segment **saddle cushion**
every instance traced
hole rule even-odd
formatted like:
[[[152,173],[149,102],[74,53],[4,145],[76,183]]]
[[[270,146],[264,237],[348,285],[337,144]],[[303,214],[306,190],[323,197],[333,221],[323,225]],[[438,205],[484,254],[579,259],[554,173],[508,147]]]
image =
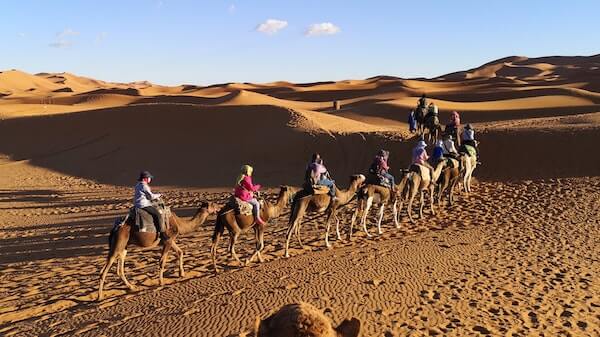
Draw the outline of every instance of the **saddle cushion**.
[[[466,151],[469,155],[470,156],[476,156],[477,153],[475,148],[473,146],[464,144],[466,145],[464,145]]]
[[[142,232],[157,233],[157,226],[154,222],[152,215],[144,210],[133,207],[130,209],[129,216],[130,218],[134,219],[135,228],[134,226],[135,232]],[[170,210],[167,206],[163,208],[159,208],[160,213],[163,218],[163,222],[166,228],[169,228],[168,221]]]
[[[371,174],[370,174],[365,184],[376,185],[391,188],[391,181],[386,177],[381,175]]]
[[[251,216],[253,214],[252,209],[253,211],[253,207],[251,203],[243,201],[240,199],[234,196],[232,196],[229,201],[230,207],[232,207],[237,215]]]

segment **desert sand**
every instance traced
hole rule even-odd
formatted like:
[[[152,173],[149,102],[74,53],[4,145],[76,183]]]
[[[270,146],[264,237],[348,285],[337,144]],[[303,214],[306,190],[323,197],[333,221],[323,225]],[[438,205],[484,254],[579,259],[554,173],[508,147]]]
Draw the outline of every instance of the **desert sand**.
[[[600,139],[600,56],[581,57],[507,58],[433,79],[406,79],[384,76],[361,80],[296,84],[290,82],[163,86],[146,82],[112,83],[68,74],[29,74],[15,69],[0,72],[0,336],[105,335],[246,336],[258,317],[286,304],[303,301],[324,310],[336,323],[354,316],[362,321],[362,336],[504,336],[549,335],[596,336],[600,335],[600,161],[597,150]],[[104,301],[96,302],[99,271],[107,255],[107,237],[115,218],[125,214],[132,203],[132,187],[140,169],[149,169],[156,177],[153,188],[163,194],[177,214],[191,216],[203,200],[225,204],[241,164],[250,163],[255,167],[255,181],[267,185],[267,195],[273,199],[280,184],[299,186],[310,154],[319,151],[339,185],[345,187],[351,174],[364,173],[378,148],[390,149],[393,172],[408,166],[414,139],[406,124],[407,114],[423,91],[440,107],[442,123],[446,123],[452,110],[460,111],[463,123],[471,123],[477,131],[483,165],[475,170],[476,181],[472,195],[457,194],[457,203],[411,225],[403,211],[401,229],[395,229],[389,213],[384,217],[383,234],[368,238],[359,231],[352,241],[333,239],[332,250],[323,245],[323,218],[310,219],[302,226],[303,250],[293,239],[290,259],[282,258],[289,211],[268,225],[264,263],[238,267],[226,254],[226,242],[220,245],[218,263],[223,271],[215,275],[209,258],[214,215],[199,231],[177,240],[185,253],[186,277],[179,279],[174,256],[169,259],[164,287],[157,280],[159,249],[144,251],[130,249],[125,267],[129,280],[139,288],[130,292],[113,271],[108,276]],[[253,254],[254,234],[243,234],[236,250],[243,260]],[[343,211],[342,234],[346,234],[351,208]],[[335,99],[341,102],[341,110],[332,109]]]

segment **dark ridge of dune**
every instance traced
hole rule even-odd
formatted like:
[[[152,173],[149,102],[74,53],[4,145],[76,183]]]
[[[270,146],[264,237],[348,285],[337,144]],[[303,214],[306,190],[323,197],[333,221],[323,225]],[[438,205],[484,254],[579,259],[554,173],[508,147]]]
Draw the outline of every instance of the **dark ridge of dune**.
[[[52,92],[54,92],[58,93],[63,92],[73,92],[73,90],[69,87],[65,87],[63,88],[57,89]]]
[[[111,88],[107,89],[98,89],[79,94],[80,95],[94,95],[111,94],[115,94],[133,96],[140,96],[140,93],[138,89],[132,88]]]

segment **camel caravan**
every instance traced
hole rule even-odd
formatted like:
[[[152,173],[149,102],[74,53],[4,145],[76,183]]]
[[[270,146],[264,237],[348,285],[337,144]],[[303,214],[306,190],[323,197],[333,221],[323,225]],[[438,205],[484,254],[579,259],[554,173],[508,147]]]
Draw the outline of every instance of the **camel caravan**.
[[[368,221],[371,208],[378,208],[376,219],[377,234],[383,234],[382,223],[386,211],[390,213],[395,227],[400,228],[400,215],[405,203],[408,218],[411,223],[416,222],[413,212],[413,204],[418,196],[419,207],[418,218],[423,220],[426,194],[429,200],[429,214],[436,215],[435,206],[442,207],[444,198],[452,207],[455,191],[461,188],[468,195],[471,191],[472,174],[479,162],[477,144],[472,126],[468,124],[460,131],[460,116],[453,111],[451,121],[442,133],[437,116],[438,109],[434,106],[429,113],[419,117],[429,106],[424,95],[419,100],[417,108],[409,113],[409,127],[412,132],[416,132],[418,141],[412,151],[412,162],[408,169],[400,169],[397,178],[392,174],[388,162],[390,153],[384,149],[378,152],[366,174],[355,174],[351,176],[346,189],[339,188],[331,177],[320,155],[314,154],[306,168],[303,187],[281,186],[274,202],[265,201],[260,194],[261,185],[252,182],[253,168],[249,165],[243,166],[237,179],[234,192],[224,206],[218,208],[214,203],[204,202],[192,218],[184,219],[179,217],[164,205],[161,195],[152,192],[150,187],[153,177],[148,171],[141,172],[134,193],[134,206],[126,216],[116,220],[108,237],[109,247],[107,259],[100,273],[98,299],[102,300],[105,279],[111,266],[117,261],[117,274],[129,289],[135,289],[125,275],[124,263],[128,246],[136,246],[143,250],[162,246],[158,277],[160,284],[164,284],[163,275],[169,253],[174,250],[178,257],[179,276],[184,277],[183,250],[175,243],[179,236],[196,231],[204,224],[210,215],[216,214],[211,247],[211,256],[214,272],[218,272],[217,260],[219,244],[226,228],[229,236],[228,253],[238,264],[242,264],[235,251],[235,245],[241,233],[253,230],[257,246],[251,257],[245,261],[245,266],[256,259],[263,263],[264,236],[268,223],[289,211],[289,217],[285,240],[285,257],[289,257],[290,245],[293,235],[302,249],[301,229],[304,217],[325,217],[324,243],[326,248],[331,248],[330,237],[331,226],[335,221],[335,235],[337,240],[342,240],[340,229],[340,210],[347,209],[352,213],[346,238],[351,241],[355,224],[370,238]],[[430,157],[426,149],[430,143],[434,146]]]

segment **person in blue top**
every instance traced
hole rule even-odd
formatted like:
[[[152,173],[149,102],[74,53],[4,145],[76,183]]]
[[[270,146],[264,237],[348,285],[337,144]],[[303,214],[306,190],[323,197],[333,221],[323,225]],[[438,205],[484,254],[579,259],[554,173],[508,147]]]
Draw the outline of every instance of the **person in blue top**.
[[[432,166],[436,167],[438,163],[442,160],[443,160],[444,152],[444,145],[442,140],[441,139],[437,141],[433,150],[432,155],[430,159]]]
[[[408,118],[409,130],[412,134],[413,133],[416,131],[417,127],[417,123],[414,110],[411,110],[409,113]]]

